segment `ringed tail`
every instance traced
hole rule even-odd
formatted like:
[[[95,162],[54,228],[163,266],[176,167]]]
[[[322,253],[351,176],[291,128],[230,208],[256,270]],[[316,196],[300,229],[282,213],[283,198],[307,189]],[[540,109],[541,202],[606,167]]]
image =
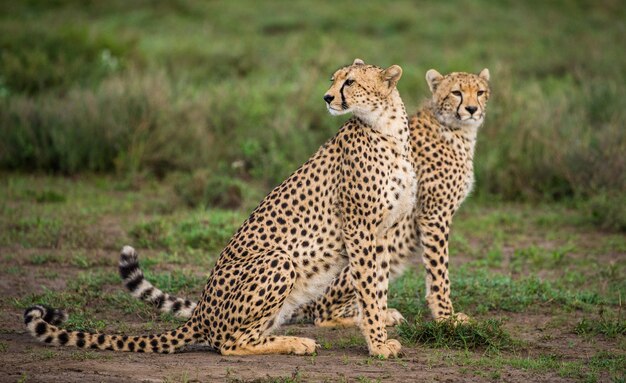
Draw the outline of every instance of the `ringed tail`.
[[[201,333],[194,321],[190,320],[180,327],[169,332],[158,334],[138,336],[112,335],[79,331],[69,331],[58,327],[67,317],[63,311],[40,305],[36,305],[26,309],[24,316],[25,325],[32,336],[43,342],[57,346],[74,346],[82,348],[118,351],[154,353],[171,353],[187,345],[194,344],[205,340],[205,335]]]
[[[185,318],[190,318],[197,304],[187,299],[179,298],[163,292],[146,280],[138,262],[138,255],[134,248],[130,246],[124,246],[120,254],[119,267],[119,272],[125,286],[135,298],[151,303],[157,307],[161,312],[170,313],[178,317]]]

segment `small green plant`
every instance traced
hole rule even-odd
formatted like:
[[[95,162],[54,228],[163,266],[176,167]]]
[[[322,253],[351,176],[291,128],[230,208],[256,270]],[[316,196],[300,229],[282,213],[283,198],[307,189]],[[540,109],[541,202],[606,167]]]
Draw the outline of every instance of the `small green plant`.
[[[502,327],[503,322],[500,320],[491,319],[483,321],[473,321],[469,323],[456,323],[452,320],[438,322],[417,320],[413,323],[407,323],[401,324],[398,328],[398,333],[406,342],[438,348],[451,348],[469,350],[480,349],[484,349],[488,352],[499,352],[503,350],[513,350],[519,343],[511,338],[510,334]]]
[[[334,346],[338,349],[344,348],[348,348],[360,346],[366,346],[365,339],[360,335],[356,335],[354,334],[349,336],[344,336],[340,338],[334,340]]]
[[[85,313],[81,311],[72,312],[68,319],[64,324],[63,327],[69,330],[83,331],[92,332],[101,332],[107,325],[106,321],[102,320],[94,319],[96,316],[91,313]]]
[[[89,258],[83,254],[76,254],[71,260],[71,264],[79,268],[86,269],[88,269],[92,264],[92,259]]]
[[[603,335],[609,338],[615,338],[619,336],[626,336],[626,320],[622,319],[618,317],[613,319],[603,317],[598,320],[592,320],[585,318],[581,319],[574,327],[574,332],[579,335]]]
[[[36,254],[32,254],[30,258],[30,262],[34,265],[41,265],[49,263],[52,263],[57,261],[57,257],[55,255],[48,253],[40,253]]]

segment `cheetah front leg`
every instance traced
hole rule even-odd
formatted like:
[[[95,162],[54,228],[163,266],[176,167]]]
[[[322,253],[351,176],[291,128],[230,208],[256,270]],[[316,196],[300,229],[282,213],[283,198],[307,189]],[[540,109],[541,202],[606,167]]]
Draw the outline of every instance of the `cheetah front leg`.
[[[389,250],[393,248],[392,241],[389,241],[388,236],[386,236],[382,243],[376,248],[377,258],[376,256],[377,266],[380,273],[377,282],[377,296],[379,297],[381,310],[383,317],[387,326],[395,326],[406,320],[398,310],[388,308],[388,286],[390,278],[391,261],[392,252]],[[395,232],[396,228],[392,227],[390,233]],[[396,254],[394,250],[393,254]]]
[[[346,222],[344,229],[344,238],[349,257],[349,267],[355,294],[361,316],[360,328],[367,342],[370,355],[384,357],[397,356],[402,346],[396,339],[388,339],[384,314],[382,310],[383,292],[387,290],[388,284],[386,274],[379,269],[377,259],[378,255],[383,256],[384,246],[377,242],[374,233],[362,231],[372,224],[359,222],[355,226],[354,222]]]
[[[445,320],[453,316],[460,322],[467,322],[470,318],[462,313],[454,313],[453,306],[450,297],[450,282],[448,272],[448,244],[449,230],[451,219],[448,217],[422,217],[418,222],[421,244],[423,249],[422,258],[426,271],[426,299],[433,318],[438,321]]]

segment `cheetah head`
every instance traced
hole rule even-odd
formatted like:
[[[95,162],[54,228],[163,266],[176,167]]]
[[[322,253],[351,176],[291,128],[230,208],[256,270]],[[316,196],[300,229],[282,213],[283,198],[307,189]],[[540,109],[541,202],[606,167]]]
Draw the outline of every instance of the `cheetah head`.
[[[386,69],[371,65],[367,65],[360,59],[355,59],[352,65],[341,68],[334,73],[331,79],[331,86],[324,96],[328,111],[333,115],[340,115],[353,112],[357,117],[366,115],[378,109],[396,89],[396,85],[402,74],[402,69],[397,65],[393,65]]]
[[[455,72],[444,76],[432,68],[426,74],[426,79],[433,95],[432,104],[435,114],[441,123],[452,128],[477,128],[483,123],[486,113],[486,106],[490,95],[489,82],[490,75],[489,70],[485,68],[477,75],[469,73]]]

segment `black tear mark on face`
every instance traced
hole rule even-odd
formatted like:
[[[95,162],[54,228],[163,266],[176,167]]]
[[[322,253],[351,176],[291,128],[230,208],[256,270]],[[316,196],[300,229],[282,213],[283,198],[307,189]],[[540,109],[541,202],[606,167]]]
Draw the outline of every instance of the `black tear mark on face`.
[[[462,92],[458,91],[451,92],[459,97],[460,97],[460,101],[456,109],[456,116],[460,121],[461,119],[461,117],[459,111],[463,103],[463,96]]]
[[[342,101],[341,104],[342,109],[344,110],[348,109],[348,105],[345,98],[344,92],[344,88],[347,86],[349,86],[348,81],[350,80],[346,80],[343,84],[340,89],[341,101]]]

